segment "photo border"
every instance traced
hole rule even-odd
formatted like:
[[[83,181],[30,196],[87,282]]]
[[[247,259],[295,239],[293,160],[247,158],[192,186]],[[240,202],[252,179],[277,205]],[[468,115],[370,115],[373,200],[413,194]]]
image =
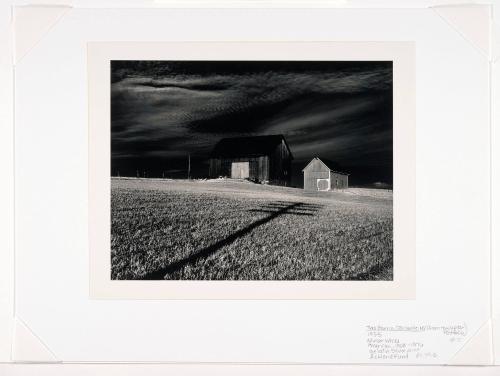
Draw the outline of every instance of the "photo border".
[[[91,298],[110,299],[287,299],[297,300],[318,299],[416,299],[416,276],[415,263],[416,241],[416,202],[415,46],[415,42],[91,42],[87,44],[89,112],[88,163],[89,191],[89,285]],[[267,61],[271,60],[294,61],[393,61],[393,281],[232,281],[180,280],[151,281],[139,280],[111,280],[111,173],[110,169],[111,153],[111,79],[110,60],[198,60]]]

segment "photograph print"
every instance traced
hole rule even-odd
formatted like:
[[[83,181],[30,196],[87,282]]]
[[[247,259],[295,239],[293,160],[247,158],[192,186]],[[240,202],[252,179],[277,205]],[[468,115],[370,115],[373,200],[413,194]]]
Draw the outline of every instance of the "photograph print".
[[[318,280],[324,281],[393,280],[393,63],[389,61],[151,61],[111,60],[111,280],[212,280],[247,281],[266,280],[295,281]]]

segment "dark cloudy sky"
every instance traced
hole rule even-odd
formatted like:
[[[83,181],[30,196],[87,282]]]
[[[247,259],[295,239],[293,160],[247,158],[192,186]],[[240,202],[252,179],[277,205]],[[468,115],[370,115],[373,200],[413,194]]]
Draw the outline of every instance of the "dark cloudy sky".
[[[205,177],[208,173],[208,154],[220,138],[253,135],[284,134],[294,157],[292,182],[299,187],[302,178],[301,169],[315,156],[337,162],[350,174],[351,185],[369,185],[377,182],[392,183],[392,104],[392,62],[314,62],[254,61],[250,62],[232,61],[111,61],[111,90],[112,174],[124,176],[161,176],[177,178],[187,176],[187,154],[191,155],[193,177]]]

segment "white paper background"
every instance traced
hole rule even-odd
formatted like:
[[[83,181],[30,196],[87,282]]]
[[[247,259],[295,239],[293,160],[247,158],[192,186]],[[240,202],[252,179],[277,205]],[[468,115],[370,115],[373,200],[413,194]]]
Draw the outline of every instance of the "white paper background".
[[[271,10],[104,10],[76,9],[69,12],[16,67],[16,170],[17,314],[49,347],[63,361],[189,361],[248,362],[367,362],[365,324],[447,324],[466,323],[471,336],[489,318],[489,182],[488,67],[487,60],[431,10],[281,10],[279,14]],[[88,300],[86,47],[86,41],[114,41],[225,40],[313,40],[336,41],[417,40],[417,301],[410,301],[94,301]],[[442,345],[436,363],[446,363],[462,344]]]
[[[204,364],[196,365],[158,364],[98,364],[86,365],[78,364],[24,365],[0,365],[0,374],[11,376],[65,376],[70,375],[93,376],[142,376],[146,374],[150,376],[163,376],[167,375],[184,376],[250,376],[261,375],[284,376],[329,376],[333,375],[352,376],[414,376],[430,375],[453,376],[498,376],[498,367],[462,367],[428,366],[424,368],[417,366],[367,366],[325,365],[321,366],[313,365],[211,365]]]
[[[492,275],[492,285],[493,289],[492,300],[492,315],[494,318],[493,326],[494,352],[496,363],[500,365],[500,262],[500,153],[499,149],[500,145],[500,1],[495,0],[493,11],[493,22],[492,32],[494,37],[492,41],[493,51],[494,51],[492,69],[492,171]]]
[[[0,139],[0,171],[2,171],[2,184],[0,184],[0,314],[0,362],[10,360],[12,327],[14,290],[13,288],[14,272],[13,268],[14,250],[14,159],[14,146],[13,107],[14,103],[13,92],[12,53],[12,42],[10,28],[10,10],[7,3],[0,4],[0,83]]]

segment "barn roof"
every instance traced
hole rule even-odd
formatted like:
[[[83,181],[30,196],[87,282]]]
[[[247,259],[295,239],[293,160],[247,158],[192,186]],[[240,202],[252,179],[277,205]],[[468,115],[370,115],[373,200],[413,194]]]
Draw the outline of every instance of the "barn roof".
[[[328,169],[332,172],[345,175],[350,175],[347,173],[342,171],[340,165],[336,162],[331,161],[327,159],[315,157],[304,167],[303,172],[314,160],[318,160],[320,162]]]
[[[277,146],[283,141],[284,141],[287,148],[290,153],[290,157],[293,158],[289,147],[283,135],[266,135],[264,136],[238,137],[236,138],[223,138],[216,144],[211,154],[211,157],[230,157],[253,156],[259,156],[268,155],[274,152]]]

